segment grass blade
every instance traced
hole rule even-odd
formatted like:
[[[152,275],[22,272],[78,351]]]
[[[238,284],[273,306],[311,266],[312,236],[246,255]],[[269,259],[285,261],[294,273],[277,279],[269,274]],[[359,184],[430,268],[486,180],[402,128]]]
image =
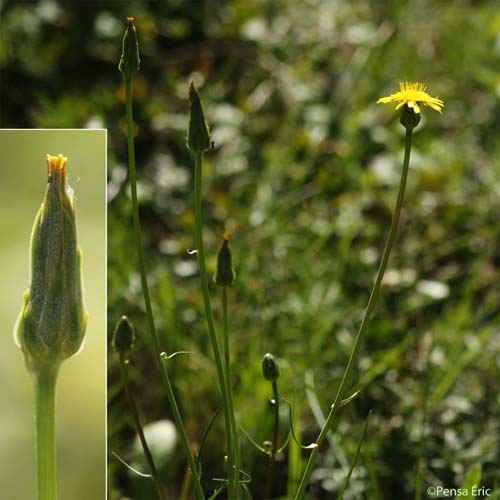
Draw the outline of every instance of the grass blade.
[[[353,470],[356,465],[359,455],[366,433],[369,420],[371,414],[371,410],[370,410],[364,424],[363,430],[359,439],[357,449],[354,458],[352,462],[348,473],[345,478],[340,492],[337,500],[342,500],[345,491],[347,487],[352,474]]]

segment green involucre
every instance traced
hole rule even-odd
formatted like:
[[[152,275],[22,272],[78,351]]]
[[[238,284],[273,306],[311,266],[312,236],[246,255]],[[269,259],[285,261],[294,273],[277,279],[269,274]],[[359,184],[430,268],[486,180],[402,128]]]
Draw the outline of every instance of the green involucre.
[[[223,241],[217,253],[217,265],[216,272],[214,276],[214,282],[219,286],[232,286],[235,280],[235,272],[232,266],[232,257],[229,243],[230,235],[228,232],[224,232]]]
[[[206,122],[202,104],[198,93],[193,82],[191,80],[189,90],[190,112],[188,131],[186,142],[188,149],[195,155],[202,154],[211,148],[211,138],[208,126]]]
[[[122,316],[120,320],[117,323],[114,330],[112,342],[112,346],[116,351],[119,355],[125,355],[133,346],[135,341],[135,337],[134,328],[131,322],[126,316]]]
[[[122,45],[122,52],[119,64],[119,69],[125,79],[130,78],[140,70],[140,60],[137,36],[133,17],[127,17],[127,28],[124,34]]]
[[[269,381],[274,382],[279,378],[280,372],[279,367],[272,354],[268,353],[264,356],[262,363],[262,370],[264,378]]]
[[[417,113],[407,105],[405,104],[403,107],[402,113],[400,119],[400,123],[407,129],[411,131],[419,124],[421,118],[419,113]]]
[[[66,183],[66,159],[59,154],[59,158],[48,156],[48,183],[44,199],[35,219],[31,237],[30,288],[25,292],[23,306],[15,328],[15,340],[24,352],[27,365],[36,375],[57,369],[63,360],[73,355],[80,349],[84,336],[87,317],[84,304],[81,271],[81,253],[77,240],[75,207],[71,188]]]

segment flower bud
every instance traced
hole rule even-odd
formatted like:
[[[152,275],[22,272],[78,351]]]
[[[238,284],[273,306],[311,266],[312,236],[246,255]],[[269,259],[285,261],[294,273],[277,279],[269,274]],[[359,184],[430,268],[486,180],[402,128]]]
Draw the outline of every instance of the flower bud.
[[[119,69],[125,79],[130,78],[140,70],[140,61],[138,44],[136,31],[133,17],[127,17],[127,27],[123,37],[121,57],[119,63]]]
[[[262,370],[264,378],[269,381],[274,382],[279,378],[280,372],[279,367],[274,358],[272,354],[268,353],[264,357],[262,363]]]
[[[191,80],[189,89],[190,111],[188,134],[186,141],[187,146],[195,155],[202,154],[211,148],[211,139],[208,127],[205,118],[201,101],[193,82]]]
[[[411,108],[406,104],[403,107],[402,113],[400,118],[400,122],[406,129],[411,130],[417,126],[421,118],[420,113],[417,113]]]
[[[214,278],[215,283],[220,286],[230,286],[234,283],[235,277],[235,272],[232,266],[232,261],[231,250],[229,244],[229,242],[231,235],[227,230],[223,235],[223,241],[217,253],[217,269]]]
[[[25,293],[23,306],[15,328],[15,340],[24,353],[28,367],[36,373],[57,369],[63,360],[75,354],[80,348],[84,338],[87,316],[84,305],[81,269],[81,253],[77,241],[75,209],[72,189],[66,184],[66,167],[67,159],[61,155],[57,157],[47,155],[48,169],[48,183],[44,199],[35,220],[31,238],[30,287]]]
[[[126,316],[122,316],[120,320],[117,323],[114,330],[112,342],[112,346],[118,354],[122,356],[126,354],[133,346],[135,341],[135,337],[133,325]]]

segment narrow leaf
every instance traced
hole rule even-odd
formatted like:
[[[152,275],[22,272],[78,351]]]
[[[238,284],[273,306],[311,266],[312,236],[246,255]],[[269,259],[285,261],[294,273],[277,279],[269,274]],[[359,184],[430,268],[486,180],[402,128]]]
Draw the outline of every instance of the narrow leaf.
[[[150,478],[152,478],[152,475],[150,474],[143,473],[139,471],[130,465],[125,461],[117,454],[113,451],[112,454],[116,458],[124,465],[130,470],[137,475],[141,477]]]
[[[345,491],[347,487],[352,474],[353,470],[356,465],[361,448],[366,434],[369,418],[371,414],[371,410],[370,410],[364,424],[363,430],[359,439],[357,449],[354,458],[352,462],[348,473],[344,480],[341,490],[338,497],[338,500],[342,500]]]

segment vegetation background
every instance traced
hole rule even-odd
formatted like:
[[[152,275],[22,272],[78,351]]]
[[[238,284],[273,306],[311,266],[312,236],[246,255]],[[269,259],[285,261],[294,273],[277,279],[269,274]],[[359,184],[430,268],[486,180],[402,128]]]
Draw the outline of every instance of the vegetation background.
[[[343,411],[333,448],[325,445],[311,482],[310,498],[336,498],[368,409],[373,409],[364,449],[345,498],[407,499],[418,497],[419,463],[423,479],[422,498],[427,486],[461,487],[472,469],[477,483],[492,488],[499,483],[499,287],[498,214],[500,209],[498,103],[500,84],[498,69],[500,19],[496,1],[398,1],[282,0],[77,2],[45,0],[36,3],[3,1],[0,8],[1,126],[109,128],[108,215],[108,269],[109,333],[120,314],[127,312],[137,327],[138,341],[130,366],[136,396],[145,423],[170,417],[151,352],[133,246],[127,178],[123,84],[117,68],[126,16],[136,17],[143,66],[135,81],[136,138],[142,222],[156,317],[165,351],[188,350],[193,354],[173,358],[169,365],[190,437],[196,444],[219,402],[202,307],[195,257],[186,252],[194,247],[193,166],[185,145],[188,82],[192,77],[200,88],[215,145],[205,164],[205,235],[211,273],[223,228],[230,230],[238,280],[230,295],[237,418],[258,442],[271,438],[270,387],[261,376],[260,361],[268,350],[280,360],[280,393],[291,401],[295,395],[296,425],[304,442],[311,442],[318,434],[320,416],[333,400],[370,292],[394,204],[402,159],[404,131],[390,106],[375,105],[376,98],[395,92],[399,81],[425,81],[431,94],[446,101],[443,117],[425,108],[414,141],[409,182],[400,230],[352,387],[363,393]],[[115,356],[109,352],[109,449],[139,467],[132,446],[134,433],[119,382]],[[109,498],[147,498],[149,486],[109,455]],[[219,418],[203,452],[203,482],[208,493],[217,485],[211,479],[223,475],[222,423]],[[280,459],[275,495],[285,498],[293,492],[306,456],[293,445]],[[251,493],[262,497],[266,460],[244,440],[244,468],[252,477]],[[164,457],[162,472],[170,497],[179,496],[185,468],[180,452]]]
[[[86,305],[89,316],[83,350],[79,355],[64,362],[59,373],[56,391],[56,417],[59,498],[79,500],[103,498],[105,494],[105,461],[106,437],[105,389],[106,373],[105,345],[106,291],[105,269],[106,265],[105,224],[106,206],[105,197],[106,133],[102,130],[61,131],[47,130],[0,130],[0,152],[2,159],[2,181],[0,185],[0,236],[2,240],[0,267],[1,282],[0,291],[0,315],[2,319],[2,334],[0,338],[0,375],[2,395],[0,402],[0,470],[1,498],[7,500],[32,499],[36,497],[36,481],[33,379],[26,370],[23,353],[14,343],[12,331],[22,306],[23,295],[29,284],[29,251],[30,237],[35,217],[43,198],[47,183],[46,154],[63,154],[68,157],[68,182],[75,192],[78,236],[83,254],[82,266]]]

